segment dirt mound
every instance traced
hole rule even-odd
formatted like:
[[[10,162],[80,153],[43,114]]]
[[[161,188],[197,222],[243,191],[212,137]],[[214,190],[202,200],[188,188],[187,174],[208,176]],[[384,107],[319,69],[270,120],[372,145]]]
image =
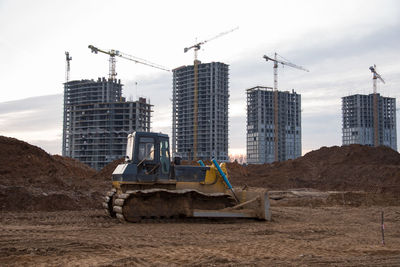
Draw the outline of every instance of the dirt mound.
[[[54,210],[100,208],[101,200],[105,191],[110,188],[110,177],[116,166],[121,163],[123,159],[116,160],[106,166],[99,172],[76,160],[56,155],[52,156],[37,147],[16,139],[0,136],[0,210],[11,210],[15,211],[28,210],[43,210],[50,211]],[[400,193],[400,154],[386,147],[370,147],[358,145],[324,148],[313,151],[298,159],[268,164],[243,166],[237,163],[229,163],[228,168],[231,180],[234,185],[246,185],[254,187],[264,187],[274,190],[284,190],[292,188],[313,188],[321,190],[356,191],[361,190],[374,193]]]
[[[380,193],[384,192],[395,193],[400,192],[400,154],[397,152],[387,147],[371,147],[359,145],[340,146],[328,147],[323,147],[318,150],[310,152],[298,159],[259,165],[252,164],[245,167],[235,163],[229,163],[228,167],[230,178],[234,184],[239,185],[245,184],[256,187],[266,187],[279,190],[303,187],[314,188],[322,190],[341,190],[345,191],[356,190],[363,190],[369,192],[376,192]]]
[[[46,193],[39,190],[33,190],[25,187],[11,186],[4,186],[0,185],[0,200],[1,198],[0,210],[9,211],[38,211],[36,210],[44,211],[67,210],[77,210],[81,209],[80,204],[78,199],[71,198],[67,192],[60,192]]]
[[[37,147],[16,139],[2,136],[0,136],[0,208],[3,210],[48,210],[71,209],[87,208],[93,206],[97,206],[101,194],[99,193],[104,185],[92,178],[97,172],[88,166],[76,160],[55,155],[51,156],[43,150]]]

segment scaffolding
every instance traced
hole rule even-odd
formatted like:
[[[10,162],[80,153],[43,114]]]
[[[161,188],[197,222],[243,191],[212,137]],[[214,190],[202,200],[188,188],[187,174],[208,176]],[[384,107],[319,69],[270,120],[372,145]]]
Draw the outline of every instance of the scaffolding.
[[[122,92],[122,85],[119,81],[102,78],[96,81],[92,80],[71,81],[64,84],[64,114],[63,137],[63,156],[65,156],[77,159],[95,169],[99,170],[112,161],[123,157],[125,154],[127,135],[134,131],[150,131],[150,126],[152,107],[145,99],[140,97],[138,101],[127,101],[121,96]]]
[[[172,121],[172,151],[174,156],[179,156],[186,160],[200,159],[205,160],[209,160],[214,157],[219,161],[228,161],[228,115],[229,93],[229,66],[223,63],[217,62],[198,64],[198,77],[197,81],[198,85],[197,96],[195,96],[195,84],[194,65],[180,67],[173,70]],[[195,111],[195,97],[197,98],[197,118],[194,117]],[[197,155],[194,154],[196,142],[195,137],[197,140]]]
[[[397,151],[396,113],[396,98],[384,97],[377,93],[366,95],[358,94],[342,97],[342,145],[359,144],[371,146],[382,145],[390,147]]]
[[[302,153],[301,134],[301,96],[295,92],[281,91],[274,90],[270,87],[257,86],[246,90],[247,96],[247,163],[256,164],[270,163],[276,161],[276,156],[279,162],[300,157]]]

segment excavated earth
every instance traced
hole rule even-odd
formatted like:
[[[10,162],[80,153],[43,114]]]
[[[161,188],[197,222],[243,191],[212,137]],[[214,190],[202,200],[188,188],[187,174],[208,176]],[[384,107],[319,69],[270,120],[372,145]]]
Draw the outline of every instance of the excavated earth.
[[[98,203],[102,196],[102,191],[110,184],[106,181],[102,181],[93,178],[97,173],[94,169],[73,159],[59,156],[58,155],[52,156],[39,148],[13,138],[0,136],[0,209],[3,211],[31,211],[40,210],[44,211],[65,210],[73,210],[86,209],[90,207],[97,208],[102,207]]]
[[[110,187],[110,177],[113,170],[123,159],[115,161],[98,172],[73,159],[50,155],[41,149],[16,139],[0,136],[0,261],[2,266],[13,265],[132,266],[279,266],[283,265],[318,266],[326,265],[337,266],[400,266],[400,154],[386,147],[375,148],[357,145],[325,148],[313,151],[298,159],[279,163],[243,166],[236,163],[228,164],[229,177],[236,187],[262,187],[270,189],[272,221],[266,222],[240,219],[218,220],[182,220],[166,223],[152,220],[135,224],[123,224],[104,215],[100,205],[103,195]],[[382,245],[381,220],[382,211],[385,219],[385,245]]]
[[[248,186],[261,187],[279,190],[293,188],[313,188],[321,190],[365,191],[376,193],[400,193],[400,154],[392,149],[383,146],[377,147],[371,147],[359,145],[339,146],[330,147],[323,147],[318,150],[310,152],[300,158],[283,162],[276,162],[271,164],[251,165],[244,167],[236,163],[230,163],[228,167],[230,176],[232,183],[238,185],[247,184]]]

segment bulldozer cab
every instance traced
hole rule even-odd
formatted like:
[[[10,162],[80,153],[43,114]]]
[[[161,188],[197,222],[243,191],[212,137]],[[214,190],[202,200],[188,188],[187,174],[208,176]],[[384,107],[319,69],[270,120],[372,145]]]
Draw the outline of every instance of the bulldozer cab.
[[[169,138],[166,134],[147,132],[135,132],[128,135],[126,156],[126,160],[115,169],[112,176],[113,181],[134,182],[155,183],[160,182],[164,183],[187,182],[204,182],[206,175],[206,171],[211,168],[204,166],[195,166],[171,165],[171,162],[169,146]]]
[[[138,181],[147,181],[168,180],[170,172],[170,161],[169,140],[168,135],[159,133],[141,132],[135,132],[128,136],[126,156],[125,163],[135,167],[132,171]]]

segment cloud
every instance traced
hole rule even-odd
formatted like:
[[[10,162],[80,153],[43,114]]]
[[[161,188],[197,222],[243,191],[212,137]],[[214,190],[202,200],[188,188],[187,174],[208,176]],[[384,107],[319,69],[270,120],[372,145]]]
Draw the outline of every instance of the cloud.
[[[368,67],[375,62],[382,62],[382,71],[386,65],[390,66],[390,71],[387,76],[393,79],[384,87],[391,97],[400,97],[398,92],[387,88],[400,88],[399,67],[400,57],[398,53],[400,41],[400,37],[397,30],[398,24],[374,28],[369,31],[361,31],[358,35],[356,27],[351,31],[340,33],[328,33],[318,30],[297,40],[292,40],[292,45],[285,46],[282,53],[294,62],[303,65],[311,70],[309,73],[287,67],[278,69],[278,85],[281,90],[293,90],[302,95],[302,105],[303,151],[307,152],[322,146],[341,145],[341,98],[346,95],[358,93],[369,94],[372,90],[371,76]],[[259,47],[250,52],[246,53],[245,57],[238,59],[230,64],[230,97],[229,140],[230,148],[245,152],[246,144],[246,89],[259,85],[273,87],[273,77],[272,64],[263,60],[262,56],[265,52],[265,48]],[[172,93],[172,85],[171,78],[167,76],[155,78],[146,77],[143,82],[143,89],[155,105],[153,122],[167,126],[171,119],[171,105],[169,101]],[[300,42],[300,39],[313,41],[308,43]]]
[[[284,45],[281,53],[298,65],[302,65],[312,71],[308,73],[287,67],[278,69],[278,90],[294,90],[302,95],[302,105],[303,153],[324,146],[341,145],[341,98],[347,95],[359,93],[364,94],[372,93],[372,76],[367,68],[376,62],[388,82],[384,85],[380,85],[379,89],[382,95],[399,98],[400,92],[396,89],[400,88],[400,36],[398,32],[400,25],[399,21],[388,26],[371,28],[367,31],[360,29],[353,29],[349,31],[326,33],[316,31],[292,41],[291,45]],[[238,106],[246,100],[245,89],[258,85],[273,87],[273,78],[272,63],[261,60],[266,48],[257,48],[244,59],[231,63],[231,106]],[[242,129],[245,124],[245,111],[234,110],[234,114],[238,117],[230,122],[230,144],[234,146],[238,144],[244,144],[245,133]],[[304,40],[311,40],[311,42],[304,42]],[[242,140],[238,134],[243,135]],[[362,32],[355,34],[358,30]],[[245,150],[245,145],[241,147]]]
[[[387,83],[378,87],[382,95],[400,98],[400,76],[400,36],[398,32],[400,25],[399,20],[369,28],[363,28],[363,22],[347,31],[345,27],[340,31],[315,30],[293,38],[290,42],[258,45],[253,49],[244,53],[230,62],[230,81],[229,144],[232,151],[246,151],[246,89],[259,85],[273,86],[273,73],[272,64],[262,59],[263,54],[277,51],[294,63],[310,69],[309,73],[287,67],[278,69],[278,85],[280,90],[293,90],[302,95],[302,107],[303,153],[324,146],[341,145],[341,97],[356,93],[367,94],[372,92],[372,76],[367,67],[375,63]],[[59,153],[55,148],[61,148],[62,116],[62,95],[58,94],[0,103],[0,134],[17,134],[44,146],[55,153]],[[123,92],[126,97],[135,100],[137,96],[143,96],[149,99],[154,106],[154,112],[152,118],[152,130],[171,134],[172,114],[172,73],[164,73],[154,72],[154,75],[143,75],[123,80],[124,85]],[[46,138],[37,138],[44,134],[42,130],[50,133]]]
[[[244,116],[238,116],[234,117],[230,117],[229,120],[229,147],[228,152],[231,154],[233,150],[236,154],[246,154],[246,117]]]
[[[57,129],[61,130],[62,124],[62,116],[63,106],[62,102],[63,100],[62,95],[47,95],[49,96],[36,97],[13,101],[0,103],[0,120],[2,123],[1,132],[19,131],[28,133],[37,130],[46,130]]]
[[[28,98],[20,100],[0,103],[0,133],[1,135],[13,137],[39,146],[50,153],[57,154],[61,154],[61,143],[63,112],[63,96],[58,94],[59,95],[51,95]]]
[[[318,149],[323,146],[327,146],[342,145],[341,136],[342,135],[341,130],[342,126],[341,115],[341,110],[336,108],[334,113],[314,113],[307,115],[303,114],[302,119],[302,139],[303,155],[308,152],[312,150]]]

